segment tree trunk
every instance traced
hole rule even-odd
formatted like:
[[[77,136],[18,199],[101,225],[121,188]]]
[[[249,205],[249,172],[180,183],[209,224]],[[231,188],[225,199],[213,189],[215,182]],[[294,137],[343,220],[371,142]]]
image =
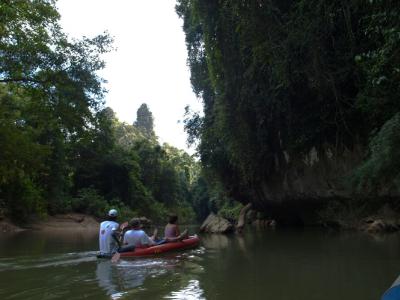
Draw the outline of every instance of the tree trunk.
[[[236,227],[236,231],[239,233],[241,233],[244,228],[246,221],[246,213],[251,209],[252,205],[253,204],[249,203],[248,204],[244,206],[241,210],[239,214],[238,223]]]

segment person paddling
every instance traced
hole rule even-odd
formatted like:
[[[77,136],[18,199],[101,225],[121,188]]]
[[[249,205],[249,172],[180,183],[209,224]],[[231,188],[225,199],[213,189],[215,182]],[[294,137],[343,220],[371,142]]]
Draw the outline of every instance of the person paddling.
[[[134,251],[135,247],[133,246],[122,246],[119,239],[121,233],[118,231],[119,225],[116,221],[118,214],[117,210],[111,209],[108,213],[108,219],[100,224],[99,237],[99,244],[100,252],[98,257],[103,258],[112,258],[112,261],[115,262],[119,260],[120,253]]]
[[[111,209],[108,213],[108,217],[106,221],[104,221],[100,224],[99,235],[99,243],[100,257],[111,257],[117,250],[119,246],[118,233],[119,224],[117,223],[117,219],[118,213],[116,209]]]
[[[174,242],[182,240],[188,237],[188,231],[186,228],[181,234],[177,224],[178,218],[178,216],[174,214],[169,215],[169,219],[168,223],[165,227],[164,236],[165,241],[168,242]]]

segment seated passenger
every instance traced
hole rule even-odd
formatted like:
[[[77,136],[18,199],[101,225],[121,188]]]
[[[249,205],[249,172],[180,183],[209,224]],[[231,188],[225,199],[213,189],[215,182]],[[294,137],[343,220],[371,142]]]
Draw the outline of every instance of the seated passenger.
[[[169,217],[169,221],[165,228],[164,237],[165,241],[168,242],[174,242],[182,240],[186,238],[187,238],[188,234],[187,228],[184,232],[180,233],[178,225],[177,226],[178,216],[176,215],[170,215]]]
[[[124,233],[123,244],[129,246],[133,246],[139,248],[145,248],[156,244],[155,242],[155,238],[157,230],[155,230],[155,232],[152,237],[150,237],[142,230],[140,219],[136,218],[133,218],[129,223],[130,229]]]

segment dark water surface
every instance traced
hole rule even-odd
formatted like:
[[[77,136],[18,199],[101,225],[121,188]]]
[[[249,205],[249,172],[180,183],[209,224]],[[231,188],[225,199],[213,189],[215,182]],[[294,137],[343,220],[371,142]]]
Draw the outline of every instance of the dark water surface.
[[[400,273],[400,234],[373,236],[355,232],[334,233],[315,229],[293,230],[247,230],[243,236],[201,235],[201,248],[157,257],[123,260],[116,264],[94,258],[97,248],[97,235],[85,233],[56,233],[26,232],[0,237],[0,299],[192,299],[262,299],[279,300],[346,299],[377,300]]]

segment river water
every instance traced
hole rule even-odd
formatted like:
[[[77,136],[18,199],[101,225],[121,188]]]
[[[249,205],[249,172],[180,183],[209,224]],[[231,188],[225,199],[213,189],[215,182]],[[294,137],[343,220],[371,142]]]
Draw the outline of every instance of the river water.
[[[26,232],[0,237],[0,299],[133,299],[216,299],[327,300],[350,299],[377,300],[400,273],[400,234],[374,236],[357,232],[331,232],[314,229],[295,230],[291,229],[263,230],[247,229],[243,236],[201,235],[201,246],[196,249],[156,257],[121,260],[116,264],[96,258],[97,238],[96,233],[62,233]]]

